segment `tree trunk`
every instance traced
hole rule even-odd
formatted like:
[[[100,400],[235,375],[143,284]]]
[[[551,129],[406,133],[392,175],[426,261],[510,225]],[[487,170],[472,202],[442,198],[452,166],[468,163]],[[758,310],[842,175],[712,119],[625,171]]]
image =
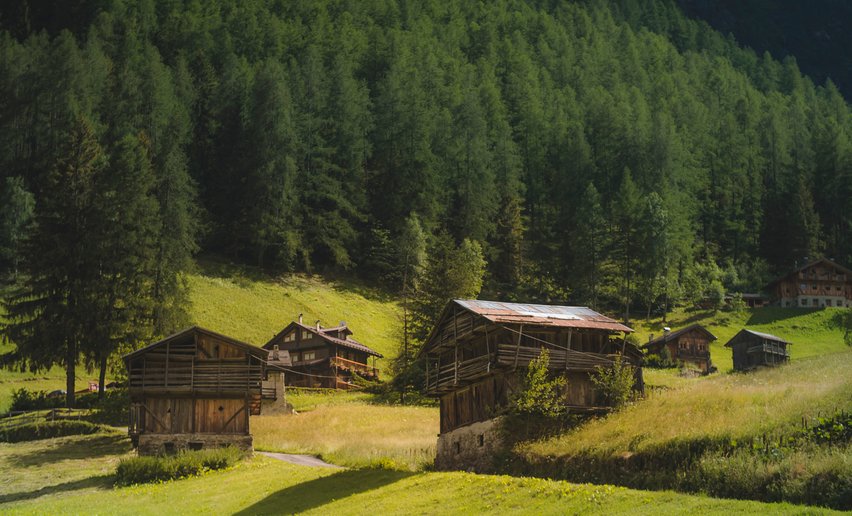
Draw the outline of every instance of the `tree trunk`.
[[[105,378],[107,366],[107,358],[108,354],[104,353],[100,359],[99,383],[98,385],[98,399],[102,400],[104,395],[105,389]]]
[[[75,390],[77,349],[76,343],[71,338],[66,346],[66,408],[73,408],[75,403]]]

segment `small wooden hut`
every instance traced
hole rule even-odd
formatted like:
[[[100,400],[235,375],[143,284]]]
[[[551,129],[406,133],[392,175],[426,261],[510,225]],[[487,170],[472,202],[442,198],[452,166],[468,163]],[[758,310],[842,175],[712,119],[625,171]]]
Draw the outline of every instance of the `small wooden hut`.
[[[249,416],[260,412],[262,383],[268,351],[197,326],[193,326],[127,355],[124,359],[128,372],[131,405],[130,410],[129,433],[140,455],[171,453],[181,449],[198,449],[232,445],[248,450],[252,450],[252,437],[249,430]]]
[[[621,355],[635,367],[636,389],[642,391],[641,352],[622,338],[632,329],[587,308],[577,307],[508,303],[473,300],[454,300],[447,305],[421,351],[427,363],[426,394],[440,399],[440,429],[436,466],[443,469],[480,468],[489,460],[489,454],[499,441],[494,418],[502,413],[527,366],[545,347],[550,351],[550,370],[568,378],[563,404],[575,412],[590,412],[606,410],[590,379],[599,367],[611,367],[616,356]]]
[[[374,361],[382,355],[352,338],[352,330],[343,322],[333,327],[322,327],[318,320],[314,326],[303,324],[301,314],[299,320],[292,322],[262,347],[268,350],[276,349],[288,353],[293,365],[284,372],[285,385],[300,387],[347,389],[357,387],[353,382],[354,374],[373,381],[379,378],[378,371]],[[371,357],[374,364],[369,364]]]
[[[663,356],[666,349],[671,359],[682,364],[690,364],[701,370],[704,374],[708,374],[713,368],[710,353],[710,343],[718,338],[699,324],[693,324],[675,331],[667,331],[661,336],[648,342],[642,346],[648,353]]]
[[[724,345],[732,349],[734,371],[746,371],[761,366],[772,366],[788,362],[790,357],[787,347],[790,343],[774,335],[762,333],[747,329],[743,329]]]

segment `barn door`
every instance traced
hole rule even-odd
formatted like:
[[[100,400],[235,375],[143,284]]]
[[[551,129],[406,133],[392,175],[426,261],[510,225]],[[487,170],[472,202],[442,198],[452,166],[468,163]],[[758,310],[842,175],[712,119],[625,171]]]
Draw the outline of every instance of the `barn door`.
[[[243,399],[196,399],[195,426],[197,433],[243,434],[247,433],[247,402]]]

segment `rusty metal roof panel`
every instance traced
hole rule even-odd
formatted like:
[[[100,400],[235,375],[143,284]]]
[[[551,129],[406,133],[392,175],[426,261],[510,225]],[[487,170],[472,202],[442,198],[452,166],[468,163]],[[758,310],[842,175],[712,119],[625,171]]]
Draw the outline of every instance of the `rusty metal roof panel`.
[[[496,323],[523,324],[530,324],[546,326],[600,329],[622,332],[633,332],[632,329],[614,320],[586,307],[511,303],[475,300],[454,300],[461,306]]]

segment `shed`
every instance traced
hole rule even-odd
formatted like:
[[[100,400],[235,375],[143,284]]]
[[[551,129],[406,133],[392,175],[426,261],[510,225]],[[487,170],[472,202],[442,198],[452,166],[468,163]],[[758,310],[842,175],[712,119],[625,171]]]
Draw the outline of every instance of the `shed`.
[[[663,350],[666,349],[671,359],[683,364],[691,364],[700,369],[704,374],[708,374],[713,368],[710,353],[710,343],[718,339],[709,330],[696,323],[675,331],[667,331],[661,336],[651,340],[642,346],[650,354],[663,355]]]
[[[746,371],[761,366],[772,366],[788,362],[790,357],[787,347],[790,343],[774,335],[743,329],[724,345],[732,349],[734,370],[739,371]]]
[[[268,351],[197,326],[193,326],[124,356],[127,369],[131,405],[130,409],[129,432],[141,455],[169,453],[182,449],[197,449],[232,445],[248,450],[252,450],[252,439],[249,429],[249,415],[260,413],[262,383]]]
[[[592,412],[606,410],[593,386],[591,376],[600,367],[609,367],[620,354],[635,367],[635,390],[642,390],[641,352],[622,337],[633,329],[585,307],[509,303],[477,300],[453,300],[446,306],[421,351],[426,361],[426,394],[440,399],[440,429],[436,466],[443,469],[462,468],[478,468],[488,456],[492,444],[498,441],[495,418],[504,410],[528,364],[540,355],[542,348],[549,349],[551,370],[566,377],[568,381],[564,393],[564,405],[574,412]]]

